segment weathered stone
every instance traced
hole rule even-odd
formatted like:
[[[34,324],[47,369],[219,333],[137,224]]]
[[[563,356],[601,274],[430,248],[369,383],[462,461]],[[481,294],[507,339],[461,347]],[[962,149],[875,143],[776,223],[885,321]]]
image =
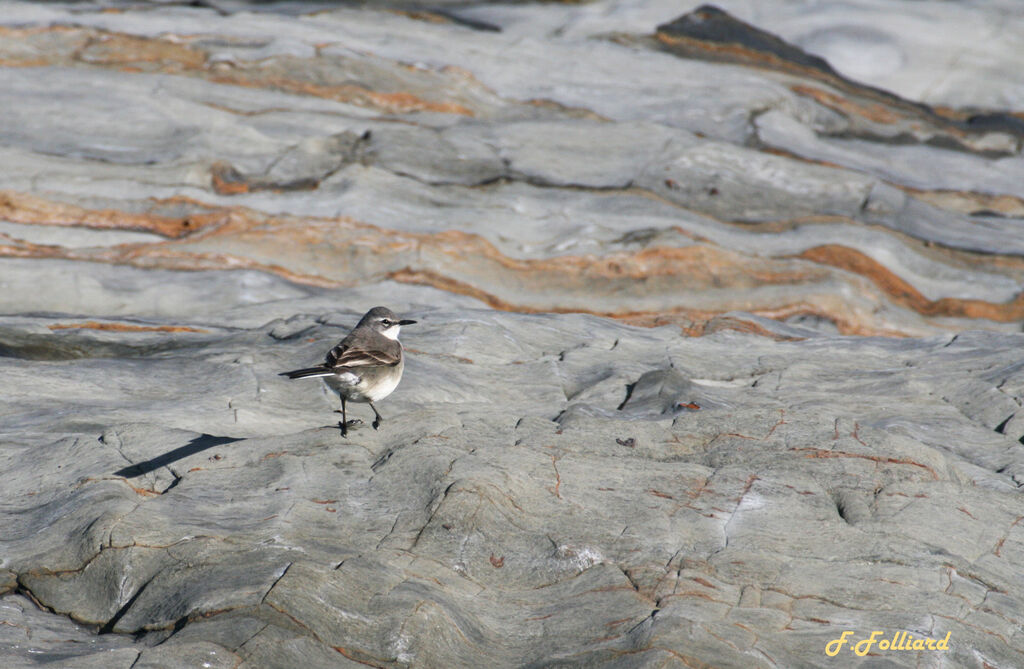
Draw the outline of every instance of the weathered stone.
[[[626,650],[669,648],[685,657],[739,664],[747,653],[779,654],[814,664],[831,633],[803,634],[804,625],[864,629],[884,626],[924,634],[922,614],[957,622],[958,656],[972,646],[970,624],[1011,633],[972,612],[963,597],[947,591],[952,571],[1003,596],[999,608],[1014,617],[1020,507],[1013,475],[1024,463],[1024,445],[945,400],[1013,386],[1019,365],[993,372],[1019,345],[1018,337],[992,335],[924,340],[843,339],[815,335],[793,342],[728,332],[688,340],[669,328],[642,331],[591,317],[513,315],[463,310],[410,312],[423,326],[403,337],[412,352],[403,386],[381,406],[386,418],[381,430],[359,429],[342,442],[318,384],[294,385],[274,373],[322,348],[325,334],[342,328],[312,320],[300,336],[272,337],[276,324],[197,341],[187,332],[166,332],[180,347],[127,359],[83,357],[59,362],[63,388],[95,376],[98,361],[120,374],[125,391],[143,388],[164,355],[194,384],[227,383],[230,397],[256,380],[262,390],[215,439],[202,423],[211,391],[179,396],[180,409],[158,419],[203,428],[205,433],[157,427],[150,404],[108,396],[135,420],[91,433],[77,418],[93,400],[64,393],[76,408],[47,429],[80,432],[81,438],[52,441],[38,427],[21,438],[60,466],[44,476],[67,484],[31,483],[31,461],[11,450],[9,499],[25,510],[5,520],[5,569],[18,574],[23,588],[57,611],[115,632],[175,633],[148,662],[212,652],[277,666],[308,656],[315,665],[337,654],[357,662],[467,663],[499,648],[509,663],[609,661]],[[213,379],[198,370],[244,348],[252,376]],[[44,386],[56,372],[43,362],[6,359],[8,377],[29,363]],[[1006,644],[986,651],[1013,658],[1018,651]],[[37,528],[30,541],[14,539],[27,523]],[[12,417],[29,426],[32,417],[14,406]],[[795,622],[785,625],[771,612],[781,607]],[[750,611],[732,620],[736,605]]]
[[[713,9],[677,20],[689,26],[696,15],[733,25],[738,48],[753,48],[743,66],[724,65],[715,39],[697,34],[686,59],[652,50],[656,43],[606,38],[624,22],[639,35],[667,23],[662,4],[628,11],[612,3],[603,17],[517,9],[461,8],[467,27],[443,17],[345,9],[302,20],[298,5],[286,16],[193,10],[73,14],[8,2],[11,28],[5,28],[4,79],[13,121],[6,126],[0,184],[8,193],[5,255],[90,260],[179,269],[246,267],[321,285],[393,278],[471,295],[497,307],[525,310],[586,309],[574,295],[583,279],[602,308],[588,310],[641,323],[666,316],[696,330],[721,313],[741,309],[851,334],[928,334],[980,325],[1012,332],[1024,315],[1019,293],[1024,276],[1015,219],[1024,213],[1015,180],[1017,129],[1011,115],[930,108],[852,81],[799,50]],[[121,248],[97,237],[91,251],[78,234],[54,245],[54,236],[34,232],[67,199],[85,207],[78,217],[59,216],[62,225],[153,228],[191,240],[182,245],[148,237],[139,248]],[[349,257],[349,264],[293,256],[320,226],[267,226],[256,240],[250,225],[218,225],[236,216],[252,221],[251,211],[321,217],[334,229],[339,215],[382,228],[370,235],[330,234],[315,240],[320,258]],[[731,270],[717,273],[714,289],[695,281],[698,271],[678,251],[706,239],[715,264]],[[79,132],[43,113],[55,89],[75,97]],[[107,124],[114,108],[134,110],[128,131]],[[537,37],[543,17],[558,16],[563,27],[547,38]],[[683,292],[653,280],[668,263]],[[796,18],[778,11],[758,16],[769,23],[787,26]],[[402,251],[439,244],[446,251],[412,258]],[[156,209],[182,212],[174,218],[116,213]],[[564,263],[554,275],[544,263],[517,263],[524,258]],[[502,29],[485,33],[471,29],[477,19]],[[29,190],[48,198],[25,210]],[[480,237],[444,236],[451,227]],[[470,265],[464,259],[483,255],[492,262]],[[932,243],[957,250],[951,254],[928,248]],[[197,233],[221,227],[211,239]]]
[[[27,667],[43,665],[74,666],[89,669],[129,669],[140,657],[142,650],[129,638],[119,635],[100,635],[61,616],[57,616],[40,609],[26,597],[12,594],[0,597],[0,653],[5,665],[13,667]]]
[[[1020,158],[1019,33],[1007,3],[887,5],[882,31],[878,8],[850,1],[816,13],[782,3],[682,10],[674,2],[357,6],[219,0],[201,6],[0,4],[0,371],[9,389],[0,408],[0,665],[100,667],[597,666],[1024,666],[1024,501],[1024,392]],[[365,424],[340,437],[336,399],[318,380],[288,381],[279,372],[318,362],[368,307],[383,303],[419,322],[402,332],[408,358],[403,384],[380,405],[384,424],[372,430],[368,406],[347,407]],[[949,650],[850,652],[871,631],[951,638]],[[836,659],[824,650],[846,630],[855,636]]]

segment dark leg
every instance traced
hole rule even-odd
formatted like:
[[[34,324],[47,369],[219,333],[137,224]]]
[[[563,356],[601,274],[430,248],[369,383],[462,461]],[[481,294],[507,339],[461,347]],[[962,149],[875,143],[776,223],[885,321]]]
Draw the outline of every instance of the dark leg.
[[[346,402],[343,396],[341,398],[341,409],[334,412],[337,413],[341,413],[343,418],[339,425],[341,432],[341,436],[347,437],[348,427],[362,424],[361,419],[354,419],[351,421],[347,421],[346,408]]]
[[[372,425],[375,430],[377,430],[382,422],[383,422],[383,418],[377,410],[373,403],[368,401],[369,405],[374,412],[376,417]]]

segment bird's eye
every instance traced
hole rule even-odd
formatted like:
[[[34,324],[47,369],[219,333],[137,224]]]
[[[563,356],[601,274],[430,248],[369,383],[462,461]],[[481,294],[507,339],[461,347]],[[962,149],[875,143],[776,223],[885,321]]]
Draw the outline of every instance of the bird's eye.
[[[391,323],[392,324],[390,320],[385,318],[381,320],[381,323],[386,327],[390,327]]]

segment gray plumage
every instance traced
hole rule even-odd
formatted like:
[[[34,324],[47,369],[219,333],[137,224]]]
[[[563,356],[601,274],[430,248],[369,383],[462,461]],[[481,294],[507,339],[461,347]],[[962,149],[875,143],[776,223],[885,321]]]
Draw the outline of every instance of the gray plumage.
[[[400,382],[404,368],[404,359],[402,346],[397,338],[402,325],[409,325],[417,322],[412,320],[400,320],[389,308],[377,306],[367,312],[349,334],[327,353],[324,363],[318,366],[281,373],[291,379],[306,378],[324,378],[325,384],[340,396],[343,419],[341,425],[342,435],[347,437],[346,401],[368,403],[375,414],[373,426],[376,430],[383,420],[373,403],[390,395]]]

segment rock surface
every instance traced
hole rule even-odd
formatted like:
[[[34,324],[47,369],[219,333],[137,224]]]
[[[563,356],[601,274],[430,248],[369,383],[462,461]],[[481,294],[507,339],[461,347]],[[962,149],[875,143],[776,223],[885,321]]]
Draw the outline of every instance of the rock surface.
[[[498,308],[522,311],[585,311],[641,324],[672,321],[697,334],[713,317],[735,310],[828,327],[845,334],[926,335],[976,328],[1017,332],[1023,319],[1024,177],[1016,70],[1024,26],[995,3],[965,23],[962,9],[949,3],[888,3],[884,14],[893,31],[868,30],[872,4],[846,1],[811,15],[774,2],[770,11],[729,2],[724,10],[610,1],[581,6],[471,6],[448,10],[326,9],[321,5],[220,5],[208,8],[3,3],[0,24],[0,157],[0,256],[57,258],[171,269],[253,269],[320,286],[371,285],[387,279],[465,294]],[[898,27],[946,26],[969,25],[962,33],[937,32],[946,49],[974,49],[986,26],[985,47],[937,73],[915,55],[923,38]],[[800,48],[818,46],[828,55],[858,39],[874,79],[861,83]],[[989,82],[992,93],[966,101],[943,85],[924,93],[908,79],[960,81],[965,75]],[[120,237],[75,234],[60,242],[44,226],[121,230]]]
[[[1018,355],[1024,337],[981,332],[921,339],[837,338],[761,322],[780,339],[726,329],[701,338],[685,338],[672,326],[644,330],[591,316],[505,314],[481,308],[425,309],[400,300],[395,303],[421,322],[404,337],[411,353],[401,390],[383,403],[384,426],[340,439],[330,401],[317,382],[288,382],[275,372],[315,360],[358,314],[304,309],[342,296],[327,294],[261,306],[266,325],[242,328],[221,323],[172,328],[160,320],[106,320],[87,326],[59,316],[6,317],[2,324],[4,377],[20,391],[4,409],[4,559],[8,658],[27,660],[32,647],[53,658],[67,654],[70,641],[51,639],[55,625],[24,598],[102,632],[73,647],[94,666],[187,666],[200,653],[223,666],[337,666],[345,663],[473,666],[495,656],[502,665],[619,663],[632,665],[825,666],[824,645],[843,629],[896,631],[954,640],[943,661],[956,665],[1020,663],[1024,561],[1023,445],[1024,364]],[[893,654],[895,666],[918,666],[918,654]],[[301,311],[288,319],[271,318],[284,307]]]
[[[1024,666],[1024,334],[1020,61],[1024,27],[1011,4],[826,2],[812,14],[801,4],[723,2],[721,9],[668,1],[328,8],[319,3],[259,4],[215,0],[204,5],[0,3],[0,369],[9,389],[0,408],[0,665],[97,667],[592,666],[659,667]],[[277,372],[317,362],[367,308],[382,303],[420,322],[402,331],[409,357],[402,386],[380,405],[385,424],[339,437],[334,400],[317,380],[286,381]],[[948,651],[824,652],[844,630],[950,639]]]

